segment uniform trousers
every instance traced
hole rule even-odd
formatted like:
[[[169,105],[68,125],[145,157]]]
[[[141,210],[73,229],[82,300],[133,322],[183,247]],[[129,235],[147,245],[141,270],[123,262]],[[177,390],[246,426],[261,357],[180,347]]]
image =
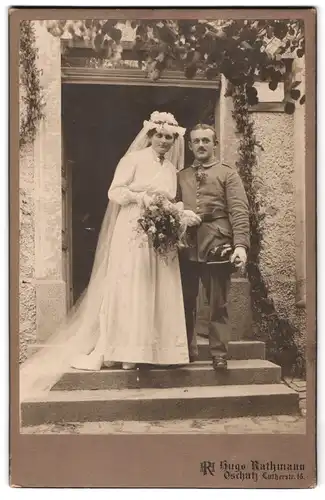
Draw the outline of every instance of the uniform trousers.
[[[198,262],[189,260],[185,258],[180,258],[180,265],[185,312],[188,346],[190,359],[195,359],[198,355],[198,349],[195,329],[197,300],[199,289],[199,282],[201,280],[209,305],[209,325],[208,332],[210,353],[212,358],[227,358],[228,347],[231,331],[227,309],[230,286],[230,279],[231,273],[229,264],[208,264],[204,262]]]

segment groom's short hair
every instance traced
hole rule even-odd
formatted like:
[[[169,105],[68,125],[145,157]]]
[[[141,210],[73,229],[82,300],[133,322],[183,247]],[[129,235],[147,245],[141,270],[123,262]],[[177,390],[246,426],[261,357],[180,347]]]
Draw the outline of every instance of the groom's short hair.
[[[193,131],[200,130],[210,130],[212,131],[214,135],[214,140],[216,144],[218,142],[217,135],[215,128],[213,126],[203,123],[199,123],[192,127],[189,132],[189,136],[191,139],[191,134]]]

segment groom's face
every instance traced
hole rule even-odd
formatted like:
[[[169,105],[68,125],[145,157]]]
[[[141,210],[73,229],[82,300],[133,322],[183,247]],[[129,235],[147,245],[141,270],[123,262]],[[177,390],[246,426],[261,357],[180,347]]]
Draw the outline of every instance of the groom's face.
[[[215,153],[215,135],[212,129],[199,129],[191,132],[190,136],[190,140],[189,147],[192,151],[196,159],[200,161],[204,162],[208,161],[214,157]]]

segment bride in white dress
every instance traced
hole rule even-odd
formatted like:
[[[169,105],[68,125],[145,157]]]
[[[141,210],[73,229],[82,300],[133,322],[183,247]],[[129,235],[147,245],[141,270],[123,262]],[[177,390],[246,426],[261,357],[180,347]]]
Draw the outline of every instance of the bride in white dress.
[[[99,370],[103,365],[110,366],[117,362],[122,362],[124,369],[132,369],[136,363],[160,364],[167,365],[189,363],[186,328],[178,258],[169,259],[168,266],[143,239],[135,231],[142,204],[148,203],[152,195],[161,194],[172,200],[176,198],[177,180],[176,167],[165,157],[183,131],[172,116],[168,116],[169,124],[157,124],[164,116],[154,115],[147,125],[147,140],[150,145],[138,151],[132,152],[123,157],[117,167],[115,175],[108,193],[109,200],[117,203],[120,207],[112,236],[102,304],[99,315],[100,335],[94,350],[88,355],[81,356],[72,362],[72,366],[79,369]]]
[[[137,222],[142,206],[148,204],[154,194],[163,194],[170,200],[175,199],[177,187],[177,170],[183,168],[184,156],[184,128],[179,127],[172,114],[154,112],[117,166],[113,181],[108,192],[109,204],[103,222],[97,246],[92,274],[86,291],[69,315],[58,333],[50,339],[47,346],[25,363],[21,371],[21,389],[25,393],[48,387],[69,367],[88,370],[95,370],[121,362],[124,369],[132,369],[138,363],[169,365],[187,364],[189,360],[183,300],[178,258],[177,254],[166,264],[137,232]],[[199,218],[192,212],[180,209],[186,225],[199,224]]]

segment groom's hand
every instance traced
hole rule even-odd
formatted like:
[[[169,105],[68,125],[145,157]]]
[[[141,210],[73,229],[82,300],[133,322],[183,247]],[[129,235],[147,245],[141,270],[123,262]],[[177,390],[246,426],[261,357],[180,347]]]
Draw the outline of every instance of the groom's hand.
[[[235,267],[238,268],[243,268],[245,265],[247,261],[247,253],[245,248],[240,246],[239,246],[237,247],[236,247],[230,259],[231,263],[234,263]]]
[[[187,226],[191,227],[192,226],[199,225],[201,222],[201,218],[191,210],[184,210],[183,212]]]

